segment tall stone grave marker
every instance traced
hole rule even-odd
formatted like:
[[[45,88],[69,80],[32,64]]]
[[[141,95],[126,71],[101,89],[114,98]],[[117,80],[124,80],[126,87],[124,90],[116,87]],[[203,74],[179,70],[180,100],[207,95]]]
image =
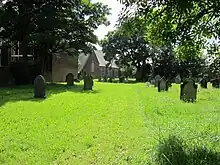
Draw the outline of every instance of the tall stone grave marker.
[[[182,83],[181,82],[181,78],[180,75],[177,75],[175,79],[175,83],[178,84]]]
[[[192,79],[192,75],[190,72],[189,77],[190,78],[186,78],[184,82],[182,82],[184,83],[180,85],[181,90],[180,91],[180,99],[186,102],[195,102],[197,97],[197,90],[198,86],[196,85],[194,80]]]
[[[84,79],[84,90],[92,90],[92,88],[94,84],[94,83],[91,76],[87,74],[85,74]]]
[[[168,81],[164,78],[166,77],[163,77],[159,80],[158,85],[158,92],[164,91],[168,91],[169,86],[168,85]]]
[[[156,75],[155,78],[155,87],[158,87],[158,82],[160,81],[161,77],[160,75]]]
[[[44,77],[41,75],[39,75],[35,78],[34,83],[34,97],[37,98],[46,98],[45,85],[46,84],[45,81]]]

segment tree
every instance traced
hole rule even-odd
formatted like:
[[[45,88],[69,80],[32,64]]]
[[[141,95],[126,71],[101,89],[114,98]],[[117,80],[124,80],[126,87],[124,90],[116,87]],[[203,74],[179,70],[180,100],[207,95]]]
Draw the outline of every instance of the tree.
[[[45,70],[45,66],[48,62],[48,57],[57,52],[66,52],[76,56],[80,51],[87,52],[95,47],[91,46],[97,42],[97,37],[93,34],[94,30],[98,28],[100,24],[109,24],[106,17],[109,13],[109,8],[101,3],[92,3],[88,0],[68,0],[64,1],[56,0],[45,0],[39,1],[35,0],[30,2],[26,0],[12,0],[6,2],[0,9],[0,25],[3,29],[0,33],[0,37],[5,43],[3,44],[8,44],[12,42],[16,43],[19,42],[22,44],[23,54],[25,61],[25,65],[27,65],[27,57],[28,47],[34,47],[36,53],[35,55],[40,59],[42,66],[42,74]]]
[[[119,65],[121,66],[128,67],[132,66],[136,67],[137,71],[137,73],[140,73],[143,65],[146,64],[148,58],[150,58],[150,52],[149,50],[150,48],[142,35],[136,34],[127,35],[121,31],[123,30],[122,28],[115,31],[109,33],[103,41],[101,41],[101,45],[106,55],[105,57],[107,61],[116,60],[117,60]],[[139,82],[143,78],[142,74],[141,77],[137,78]]]
[[[135,12],[135,16],[147,18],[148,23],[153,23],[157,22],[154,29],[162,28],[159,35],[164,38],[171,40],[175,42],[188,40],[190,38],[195,40],[195,39],[199,40],[203,37],[210,38],[214,37],[219,38],[219,28],[220,8],[220,4],[215,0],[168,0],[164,1],[158,0],[136,0],[132,1],[126,0],[118,0],[125,5],[125,9],[122,18],[131,17],[127,13],[131,6],[135,6],[136,8]],[[159,28],[157,25],[160,25]],[[156,32],[156,30],[153,31]]]

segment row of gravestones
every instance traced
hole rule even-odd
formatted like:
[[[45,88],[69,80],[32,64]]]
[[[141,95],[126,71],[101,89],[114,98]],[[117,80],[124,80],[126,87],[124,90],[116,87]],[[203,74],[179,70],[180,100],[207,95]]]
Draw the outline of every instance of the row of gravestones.
[[[128,78],[126,78],[122,76],[120,78],[119,76],[119,81],[115,80],[115,79],[110,77],[110,78],[105,77],[101,78],[101,77],[97,80],[100,82],[109,82],[113,83],[111,82],[115,83],[119,82],[120,83],[128,83]]]
[[[44,77],[41,75],[39,75],[35,78],[34,83],[34,97],[37,98],[46,98],[46,91],[45,86],[46,88],[46,83]],[[84,85],[83,89],[86,90],[92,90],[93,84],[94,86],[93,80],[91,76],[87,74],[85,74],[84,77]],[[66,81],[68,86],[73,86],[74,84],[74,75],[72,73],[68,73],[66,77]]]
[[[196,84],[192,77],[192,75],[190,72],[189,77],[190,78],[186,78],[180,86],[180,99],[186,102],[192,102],[196,101],[197,91],[198,85],[196,85]],[[158,92],[164,91],[168,91],[168,89],[170,86],[170,85],[169,81],[164,78],[165,77],[159,78],[161,77],[157,76],[155,78],[155,86],[158,88]],[[201,87],[203,88],[207,88],[207,84],[208,82],[206,78],[203,78],[201,81]],[[178,82],[181,83],[181,81],[180,77],[176,77],[177,80],[178,78]],[[177,81],[176,82],[177,84]],[[148,85],[149,87],[149,84]]]
[[[207,75],[206,75],[197,82],[200,83],[201,87],[202,88],[206,88],[207,90],[208,86],[208,81],[209,83]],[[220,88],[220,76],[216,78],[211,80],[210,82],[212,83],[212,87],[216,88]],[[161,75],[157,75],[156,77],[155,75],[155,79],[153,83],[154,83],[156,88],[158,85],[158,81],[162,79],[160,76]],[[175,83],[177,84],[181,84],[181,79],[180,75],[177,75],[175,79]],[[148,81],[147,86],[149,86],[149,82]]]

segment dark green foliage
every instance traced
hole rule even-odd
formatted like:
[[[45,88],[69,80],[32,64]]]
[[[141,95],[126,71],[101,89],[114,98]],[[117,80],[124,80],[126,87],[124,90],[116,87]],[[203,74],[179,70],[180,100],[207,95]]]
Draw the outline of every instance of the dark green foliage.
[[[97,37],[93,34],[94,30],[98,28],[99,25],[108,23],[106,16],[109,12],[109,8],[101,3],[96,3],[92,4],[89,0],[65,0],[67,1],[54,0],[30,1],[20,1],[14,0],[8,1],[0,8],[0,29],[4,28],[0,33],[0,38],[3,39],[3,44],[12,47],[14,47],[19,41],[21,45],[21,50],[27,66],[27,56],[29,48],[34,49],[35,59],[40,59],[42,66],[41,70],[44,72],[46,68],[46,64],[50,61],[48,57],[55,53],[65,52],[71,55],[76,55],[83,51],[84,52],[88,52],[95,48],[91,45],[97,43]]]
[[[110,77],[108,80],[108,82],[112,83],[114,81],[113,78]]]
[[[181,41],[186,41],[190,38],[195,40],[193,41],[201,41],[205,38],[202,37],[212,38],[210,37],[219,37],[219,21],[217,21],[220,17],[220,5],[218,1],[214,0],[199,0],[201,1],[195,0],[168,0],[164,1],[152,0],[136,0],[132,1],[124,0],[118,0],[122,3],[126,5],[125,10],[122,15],[122,19],[127,19],[125,18],[130,17],[127,11],[129,11],[132,5],[137,5],[136,12],[135,11],[136,16],[142,16],[147,19],[147,24],[153,24],[149,26],[153,28],[151,31],[155,36],[155,38],[159,38],[165,40],[169,40],[173,42]]]

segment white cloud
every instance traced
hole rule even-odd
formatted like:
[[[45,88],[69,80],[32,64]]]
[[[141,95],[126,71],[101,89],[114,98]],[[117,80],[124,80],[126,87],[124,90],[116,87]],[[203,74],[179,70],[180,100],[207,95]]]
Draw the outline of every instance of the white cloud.
[[[95,2],[100,2],[106,5],[108,5],[109,8],[111,8],[111,15],[108,16],[108,20],[109,20],[111,24],[108,26],[107,27],[103,25],[99,26],[99,27],[95,32],[95,33],[98,37],[99,39],[103,39],[106,34],[110,31],[114,30],[116,28],[114,27],[117,22],[118,18],[118,14],[119,15],[121,10],[122,10],[123,5],[121,4],[116,0],[93,0],[90,2],[97,3]]]

